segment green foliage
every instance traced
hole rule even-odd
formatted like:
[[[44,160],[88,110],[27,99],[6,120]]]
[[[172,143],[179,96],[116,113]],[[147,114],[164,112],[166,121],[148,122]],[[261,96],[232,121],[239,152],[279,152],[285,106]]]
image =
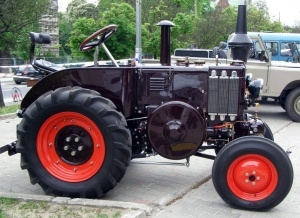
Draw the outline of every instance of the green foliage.
[[[91,3],[87,3],[87,1],[85,0],[74,0],[68,5],[67,10],[67,17],[70,24],[72,25],[77,19],[86,17],[87,18],[92,18],[96,20],[98,17],[98,11],[97,7],[93,4]]]
[[[110,10],[101,13],[99,21],[97,22],[92,18],[80,18],[74,23],[69,45],[71,49],[73,56],[84,56],[89,60],[93,60],[94,50],[85,52],[80,52],[78,48],[85,38],[86,38],[94,32],[108,25],[113,24],[117,25],[117,30],[113,37],[109,38],[105,43],[109,49],[116,59],[127,58],[131,56],[134,52],[135,40],[135,14],[134,10],[130,5],[125,3],[117,4],[114,3],[109,6],[111,6]],[[102,49],[99,49],[99,59],[107,59],[106,55]]]
[[[71,37],[69,38],[69,42],[68,46],[70,47],[72,54],[72,56],[77,57],[84,57],[88,59],[86,60],[92,60],[94,51],[81,52],[79,49],[81,43],[90,35],[98,30],[98,28],[96,24],[96,21],[92,18],[80,18],[76,20],[76,21],[73,25],[73,29],[71,33]]]
[[[70,24],[69,20],[67,19],[67,15],[63,14],[64,13],[59,13],[59,42],[60,46],[59,53],[60,56],[64,56],[71,55],[71,50],[69,46],[68,45],[69,38],[71,37],[72,27]]]
[[[113,37],[112,37],[105,43],[112,53],[116,59],[127,58],[131,56],[134,52],[135,44],[136,29],[135,22],[135,12],[133,8],[129,4],[125,3],[117,4],[113,2],[109,11],[106,11],[101,14],[99,24],[102,27],[106,26],[110,24],[114,24],[117,25],[117,30]],[[103,59],[105,57],[104,53],[101,49],[99,56]]]
[[[1,57],[10,57],[11,53],[13,53],[22,57],[26,57],[23,50],[26,49],[28,53],[29,49],[25,46],[25,41],[28,40],[29,29],[32,28],[31,31],[36,29],[39,20],[42,14],[46,14],[49,6],[49,0],[28,0],[24,1],[14,0],[3,0],[0,6],[0,12],[1,16],[0,23],[0,51]]]
[[[188,47],[193,44],[193,42],[190,36],[194,29],[195,23],[195,15],[189,15],[181,13],[178,13],[174,19],[173,21],[175,25],[172,29],[172,35],[171,46],[173,51],[177,48],[183,48]]]

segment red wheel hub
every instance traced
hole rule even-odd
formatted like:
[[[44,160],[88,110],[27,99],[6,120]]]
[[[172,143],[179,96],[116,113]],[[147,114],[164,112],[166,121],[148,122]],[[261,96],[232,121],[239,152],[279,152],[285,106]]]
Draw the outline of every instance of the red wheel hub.
[[[256,201],[261,200],[271,195],[275,189],[277,185],[278,181],[278,176],[276,168],[270,160],[263,156],[255,154],[248,154],[240,157],[235,160],[230,166],[227,173],[227,179],[228,185],[231,191],[238,197],[245,200],[250,201]]]
[[[94,176],[98,172],[102,165],[105,157],[105,146],[104,139],[101,132],[92,120],[78,113],[72,112],[61,112],[49,117],[43,124],[39,131],[37,138],[37,153],[40,160],[45,169],[53,176],[63,181],[70,182],[82,182]]]

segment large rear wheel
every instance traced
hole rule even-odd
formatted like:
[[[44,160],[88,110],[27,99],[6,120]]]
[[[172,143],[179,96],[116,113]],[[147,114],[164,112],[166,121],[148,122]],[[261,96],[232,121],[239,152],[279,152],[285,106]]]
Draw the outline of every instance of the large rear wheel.
[[[293,169],[289,158],[285,152],[274,142],[268,139],[257,136],[248,136],[239,138],[229,143],[220,151],[215,160],[213,166],[212,175],[213,183],[217,192],[225,202],[234,207],[252,210],[264,210],[272,208],[279,204],[287,195],[291,188],[293,180]]]
[[[128,164],[131,157],[131,139],[130,134],[126,126],[126,121],[122,114],[116,111],[112,102],[102,97],[97,93],[88,89],[66,87],[58,89],[53,92],[48,92],[36,100],[26,111],[17,131],[18,137],[18,143],[17,148],[21,154],[21,167],[28,170],[30,176],[31,182],[40,184],[46,194],[49,194],[72,197],[99,197],[115,186],[121,179],[125,173]]]

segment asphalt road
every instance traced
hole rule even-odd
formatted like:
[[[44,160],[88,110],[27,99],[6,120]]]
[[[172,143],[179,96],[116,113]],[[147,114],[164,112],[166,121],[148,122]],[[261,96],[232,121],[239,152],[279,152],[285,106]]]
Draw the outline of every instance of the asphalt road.
[[[18,85],[14,83],[13,79],[11,78],[1,78],[1,87],[3,95],[4,101],[6,103],[10,103],[14,101],[14,100],[17,101],[23,100],[22,99],[29,90],[30,88],[29,86],[28,88],[26,83],[22,83]]]
[[[127,202],[143,204],[153,208],[152,213],[147,215],[154,217],[213,217],[267,217],[271,216],[286,217],[300,217],[300,170],[298,166],[300,165],[300,123],[296,123],[292,122],[281,107],[270,102],[257,108],[251,108],[250,113],[257,112],[259,117],[263,119],[270,127],[274,135],[275,141],[285,150],[291,148],[292,153],[290,156],[294,169],[294,183],[291,191],[284,201],[272,210],[265,212],[260,212],[244,211],[231,208],[219,197],[214,188],[210,178],[213,161],[197,157],[192,157],[190,167],[184,166],[184,161],[171,161],[158,156],[152,157],[145,159],[138,159],[132,160],[122,181],[112,190],[105,195],[102,199],[112,201],[121,202]],[[0,154],[1,163],[0,168],[0,193],[16,193],[27,194],[37,196],[44,196],[42,189],[37,185],[31,185],[27,172],[20,169],[20,155],[9,156],[6,154]],[[1,134],[0,145],[3,145],[16,139],[16,125],[20,122],[20,118],[9,118],[11,119],[0,120],[0,130]]]

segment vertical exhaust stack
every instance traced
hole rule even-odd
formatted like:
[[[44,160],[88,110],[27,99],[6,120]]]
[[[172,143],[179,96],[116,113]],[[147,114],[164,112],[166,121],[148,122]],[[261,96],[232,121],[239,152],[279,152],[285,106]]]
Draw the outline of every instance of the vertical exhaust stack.
[[[250,48],[254,45],[253,44],[251,40],[247,34],[247,26],[246,9],[246,5],[239,5],[238,8],[238,14],[237,18],[236,31],[234,36],[230,41],[227,46],[231,49],[232,53],[232,56],[233,60],[241,60],[247,63],[248,56]]]
[[[161,65],[166,66],[170,66],[171,64],[171,55],[170,51],[171,47],[170,42],[170,29],[173,25],[174,26],[176,25],[170,21],[166,20],[162,20],[164,21],[161,21],[156,25],[161,26],[161,40],[160,57],[160,61]]]

